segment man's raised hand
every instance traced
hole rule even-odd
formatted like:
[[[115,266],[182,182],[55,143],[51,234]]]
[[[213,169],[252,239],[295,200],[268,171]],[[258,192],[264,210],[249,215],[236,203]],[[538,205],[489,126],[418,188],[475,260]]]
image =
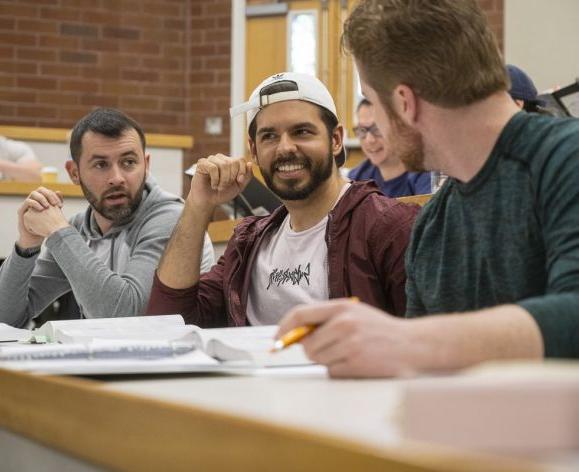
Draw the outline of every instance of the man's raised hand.
[[[191,188],[188,198],[192,203],[209,207],[213,207],[230,201],[242,192],[252,177],[252,163],[247,161],[243,158],[234,158],[226,156],[222,154],[217,154],[198,160],[197,165],[196,172],[192,179]]]

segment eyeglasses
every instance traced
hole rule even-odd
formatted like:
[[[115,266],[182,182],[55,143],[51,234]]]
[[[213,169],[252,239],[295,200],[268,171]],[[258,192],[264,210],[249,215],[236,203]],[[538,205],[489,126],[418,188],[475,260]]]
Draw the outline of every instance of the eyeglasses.
[[[375,124],[370,125],[372,126],[367,127],[361,126],[357,126],[353,128],[353,131],[356,137],[361,140],[365,139],[367,137],[368,133],[372,134],[373,137],[378,138],[382,137],[381,133],[380,132]]]

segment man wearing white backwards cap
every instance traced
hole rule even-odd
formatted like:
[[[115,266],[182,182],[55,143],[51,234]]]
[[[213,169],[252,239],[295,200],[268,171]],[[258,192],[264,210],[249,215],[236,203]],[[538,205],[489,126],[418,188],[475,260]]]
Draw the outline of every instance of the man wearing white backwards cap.
[[[182,313],[187,322],[207,327],[275,324],[288,309],[298,304],[333,298],[355,296],[372,305],[403,316],[405,309],[405,276],[403,258],[417,209],[384,197],[374,183],[364,182],[349,183],[341,177],[337,167],[344,164],[343,127],[339,124],[333,99],[324,85],[312,76],[294,73],[281,73],[268,78],[255,89],[248,102],[232,109],[230,114],[246,113],[252,162],[219,154],[199,160],[182,216],[162,258],[154,283],[148,310],[149,314]],[[258,166],[268,187],[282,200],[283,206],[267,217],[246,217],[237,227],[224,254],[210,272],[201,275],[199,270],[203,237],[215,207],[236,197],[251,179],[253,164]]]

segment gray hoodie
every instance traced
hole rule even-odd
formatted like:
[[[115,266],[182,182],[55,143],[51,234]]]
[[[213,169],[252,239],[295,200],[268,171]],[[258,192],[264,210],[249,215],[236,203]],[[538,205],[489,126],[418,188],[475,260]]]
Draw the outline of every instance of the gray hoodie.
[[[182,211],[183,203],[181,199],[162,190],[152,179],[147,179],[142,202],[129,222],[113,227],[106,235],[102,235],[95,222],[92,207],[70,219],[71,226],[57,231],[47,238],[39,255],[27,258],[21,257],[13,250],[0,269],[0,321],[15,326],[24,326],[53,302],[63,295],[70,294],[72,307],[65,317],[77,318],[81,317],[92,318],[140,315],[144,313],[149,299],[155,269]],[[202,260],[202,271],[208,271],[215,261],[210,239],[206,236]]]

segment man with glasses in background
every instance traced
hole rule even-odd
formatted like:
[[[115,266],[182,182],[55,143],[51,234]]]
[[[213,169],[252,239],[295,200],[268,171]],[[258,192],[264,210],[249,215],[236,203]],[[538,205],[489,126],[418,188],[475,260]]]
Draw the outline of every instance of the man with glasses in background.
[[[391,139],[385,139],[377,128],[374,118],[374,108],[372,103],[366,99],[361,99],[356,111],[358,124],[353,130],[360,143],[361,148],[366,158],[361,164],[349,171],[348,176],[351,180],[357,181],[366,180],[374,180],[378,186],[385,195],[393,198],[402,196],[426,194],[431,193],[431,178],[429,172],[408,172],[399,158],[394,155],[389,145]]]

